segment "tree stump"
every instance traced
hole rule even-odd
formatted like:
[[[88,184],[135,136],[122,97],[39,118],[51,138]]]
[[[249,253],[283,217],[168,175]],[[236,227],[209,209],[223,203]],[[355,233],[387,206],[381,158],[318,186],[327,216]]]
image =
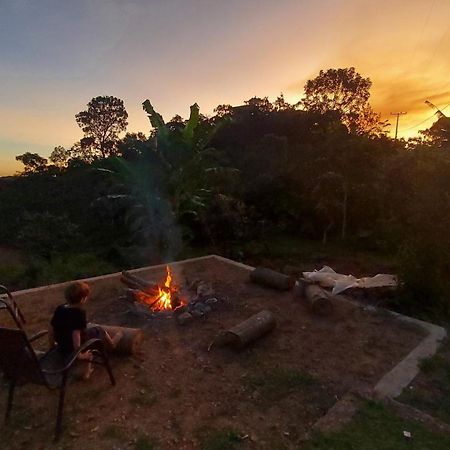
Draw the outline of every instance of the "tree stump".
[[[143,338],[143,333],[141,329],[129,328],[122,327],[118,326],[100,325],[96,324],[90,324],[90,326],[96,326],[100,327],[109,334],[112,339],[117,332],[122,332],[123,336],[119,341],[116,347],[112,349],[106,345],[107,350],[112,353],[124,355],[129,355],[137,353],[140,349],[142,344]]]
[[[228,330],[225,334],[223,342],[237,348],[242,348],[248,345],[248,344],[265,335],[274,329],[276,325],[275,319],[272,313],[267,310],[263,310]]]
[[[315,314],[320,315],[328,315],[332,313],[333,309],[333,305],[329,294],[323,289],[319,285],[313,284],[306,284],[303,286],[304,298],[305,298],[310,310]]]

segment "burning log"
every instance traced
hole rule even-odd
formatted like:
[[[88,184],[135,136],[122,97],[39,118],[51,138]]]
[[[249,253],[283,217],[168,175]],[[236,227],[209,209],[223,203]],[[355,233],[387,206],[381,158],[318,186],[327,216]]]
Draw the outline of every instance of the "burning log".
[[[143,292],[137,289],[128,289],[125,291],[125,295],[123,298],[127,301],[131,303],[138,301],[138,296]]]
[[[290,290],[294,287],[295,279],[291,277],[275,271],[263,267],[259,267],[250,272],[250,280],[254,283],[259,284],[276,289],[281,290]]]
[[[142,291],[151,295],[158,293],[159,287],[157,283],[152,281],[147,281],[137,276],[132,274],[127,271],[122,271],[121,281],[128,286],[133,289],[138,289]]]
[[[252,316],[243,322],[229,329],[224,335],[220,336],[217,343],[224,345],[230,345],[236,348],[242,348],[273,330],[276,325],[275,319],[272,313],[267,310],[263,310]]]
[[[158,284],[150,281],[146,281],[123,270],[121,279],[126,285],[134,288],[128,289],[126,293],[126,300],[134,304],[136,310],[142,310],[141,306],[147,310],[153,312],[167,310],[176,310],[182,306],[183,302],[178,292],[177,287],[173,282],[172,274],[168,265],[166,269],[167,274],[164,283]]]
[[[122,332],[123,336],[122,337],[115,348],[109,350],[113,353],[124,355],[129,355],[137,353],[140,349],[142,344],[143,338],[143,333],[141,329],[129,328],[122,327],[116,326],[100,325],[92,324],[94,326],[99,326],[109,334],[113,338],[117,332]]]

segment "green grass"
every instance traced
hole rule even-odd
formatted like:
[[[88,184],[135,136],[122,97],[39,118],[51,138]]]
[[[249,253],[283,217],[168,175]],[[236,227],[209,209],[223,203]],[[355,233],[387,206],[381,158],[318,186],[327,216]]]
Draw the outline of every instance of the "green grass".
[[[406,421],[396,416],[389,410],[380,404],[373,402],[367,402],[362,409],[355,417],[353,421],[337,432],[317,435],[305,446],[304,450],[411,450],[448,450],[450,446],[450,437],[431,432],[418,422]],[[412,435],[411,439],[404,438],[403,431],[409,431]]]
[[[201,434],[201,450],[232,450],[236,449],[240,441],[239,433],[234,430],[230,429],[223,429],[221,430],[213,430],[203,431]]]
[[[156,442],[152,439],[144,435],[142,435],[137,438],[136,444],[135,442],[135,450],[155,450],[158,448]]]
[[[248,375],[245,379],[245,384],[250,388],[258,391],[263,399],[269,401],[274,401],[285,397],[291,393],[305,388],[315,384],[314,379],[310,376],[302,373],[294,369],[284,368],[273,368],[269,369],[264,369],[259,373]]]
[[[0,276],[1,284],[5,285],[12,291],[16,289],[21,288],[25,286],[24,278],[26,278],[26,266],[22,263],[14,262],[9,264],[0,264]]]
[[[113,424],[107,426],[104,430],[102,434],[103,437],[109,440],[111,440],[123,442],[127,440],[127,436],[123,428],[123,427]]]
[[[450,361],[440,354],[438,353],[431,357],[421,360],[420,365],[420,369],[426,374],[433,376],[449,378],[450,374]]]
[[[421,361],[420,366],[422,372],[421,376],[425,383],[421,383],[417,386],[413,385],[414,389],[406,389],[399,399],[402,402],[407,403],[432,415],[450,424],[450,342],[446,341],[442,346],[438,353],[431,357]]]

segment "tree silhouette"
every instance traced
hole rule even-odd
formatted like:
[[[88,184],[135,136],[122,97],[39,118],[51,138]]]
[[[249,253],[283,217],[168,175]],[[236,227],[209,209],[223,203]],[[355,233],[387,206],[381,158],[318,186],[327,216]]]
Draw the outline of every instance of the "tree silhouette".
[[[349,131],[359,134],[378,135],[383,134],[383,129],[386,123],[380,123],[380,116],[373,111],[369,104],[370,90],[372,83],[369,78],[364,78],[356,71],[354,67],[350,68],[321,70],[316,78],[307,81],[304,88],[305,96],[300,103],[305,110],[314,112],[325,113],[331,111],[336,111],[340,114],[342,122],[346,125]]]
[[[122,100],[112,96],[99,96],[92,99],[88,104],[88,110],[79,112],[76,116],[76,121],[85,134],[80,143],[81,149],[95,155],[104,158],[115,154],[119,133],[125,131],[128,124],[127,120],[128,116]]]
[[[260,112],[267,113],[273,110],[273,106],[267,97],[259,98],[261,97],[253,97],[248,100],[244,101],[245,105],[247,105],[251,108],[253,108],[258,111]]]
[[[217,115],[214,116],[218,119],[221,119],[227,117],[231,117],[233,113],[233,108],[231,105],[227,104],[221,104],[216,107],[213,112]]]
[[[429,129],[420,132],[425,138],[426,143],[435,147],[440,148],[450,149],[450,117],[443,116],[438,119]]]
[[[291,110],[294,108],[293,105],[286,101],[282,92],[277,98],[273,104],[273,106],[276,111],[280,111]]]
[[[22,162],[24,165],[24,174],[36,173],[45,170],[47,163],[47,159],[42,157],[36,153],[27,152],[23,154],[16,156],[15,160]]]
[[[68,167],[67,166],[68,162],[71,157],[72,157],[72,153],[70,149],[67,149],[62,146],[56,146],[50,155],[49,159],[54,165],[60,168]]]

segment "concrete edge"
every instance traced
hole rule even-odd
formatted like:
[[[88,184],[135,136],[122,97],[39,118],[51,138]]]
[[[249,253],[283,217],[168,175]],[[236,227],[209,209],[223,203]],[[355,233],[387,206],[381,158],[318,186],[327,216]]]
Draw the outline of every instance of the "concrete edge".
[[[398,320],[415,325],[429,333],[403,360],[402,360],[390,371],[383,376],[374,387],[374,392],[380,397],[397,397],[402,391],[415,377],[419,372],[419,364],[421,359],[429,357],[435,354],[441,341],[448,335],[444,328],[431,323],[427,322],[384,309],[379,308],[378,310],[387,312]],[[176,267],[188,263],[198,261],[215,260],[226,263],[238,268],[248,271],[254,270],[254,267],[241,263],[232,260],[218,255],[212,254],[193,258],[130,270],[131,273],[140,273],[150,269],[162,268],[169,264]],[[59,289],[66,286],[75,280],[71,280],[66,282],[33,288],[14,292],[14,296],[21,297],[30,294],[42,292],[48,292],[48,290]],[[120,277],[121,272],[88,278],[82,280],[89,282],[111,279]],[[348,302],[348,299],[340,298],[335,299],[342,302]],[[350,301],[353,303],[362,306],[360,302]]]
[[[402,360],[390,371],[383,376],[374,387],[375,394],[379,397],[390,397],[394,398],[400,395],[405,387],[409,385],[412,380],[416,377],[420,370],[420,361],[425,358],[428,358],[434,355],[438,349],[441,341],[446,337],[447,333],[445,329],[436,325],[428,324],[426,327],[420,324],[429,334]],[[400,315],[400,320],[405,320]],[[411,322],[418,325],[417,322]],[[404,321],[411,323],[409,320]],[[408,316],[406,319],[410,319]]]
[[[386,309],[378,308],[375,311],[382,311],[387,313],[391,316],[400,321],[417,327],[429,333],[412,351],[391,370],[380,379],[373,389],[375,394],[381,398],[389,397],[394,398],[401,394],[402,390],[416,377],[420,370],[419,364],[422,359],[430,357],[434,355],[439,347],[440,342],[448,335],[444,328],[437,325],[407,316]],[[254,267],[233,261],[218,255],[211,255],[215,258],[219,260],[249,271],[254,270]],[[358,306],[363,306],[360,302],[343,298],[334,297],[339,301],[344,302],[350,302]]]
[[[219,261],[224,262],[239,268],[249,271],[253,271],[255,268],[251,266],[238,262],[232,260],[218,255],[212,254],[214,255],[209,255],[213,258],[214,258]]]
[[[73,280],[32,288],[12,292],[14,296],[20,298],[20,297],[41,292],[47,292],[50,290],[59,289],[64,287],[75,281],[93,282],[103,280],[113,279],[121,276],[121,272],[117,272],[115,273],[102,275],[88,278],[84,278],[77,280]],[[164,263],[162,264],[127,270],[131,273],[140,273],[152,269],[163,268],[168,265],[177,267],[186,263],[211,259],[215,259],[215,255],[208,255],[199,257],[189,258],[184,260]]]

